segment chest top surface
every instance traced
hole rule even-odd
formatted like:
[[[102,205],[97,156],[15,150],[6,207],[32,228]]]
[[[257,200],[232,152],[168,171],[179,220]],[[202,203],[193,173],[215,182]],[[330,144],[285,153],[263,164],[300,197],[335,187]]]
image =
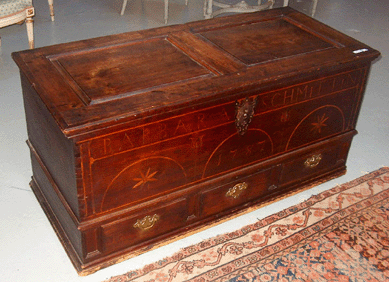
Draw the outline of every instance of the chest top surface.
[[[121,34],[57,45],[14,53],[13,57],[24,75],[43,101],[59,125],[64,134],[70,137],[117,123],[135,120],[147,115],[154,115],[174,109],[183,108],[208,101],[219,99],[229,93],[257,88],[266,84],[341,65],[371,61],[379,55],[377,51],[318,22],[290,8],[281,8],[263,12],[238,15],[168,27]]]

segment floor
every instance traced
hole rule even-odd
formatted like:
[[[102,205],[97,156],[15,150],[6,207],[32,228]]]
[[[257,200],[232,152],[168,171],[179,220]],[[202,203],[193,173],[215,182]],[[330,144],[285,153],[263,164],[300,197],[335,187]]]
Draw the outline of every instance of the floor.
[[[0,220],[0,281],[100,281],[141,267],[151,262],[172,254],[181,248],[195,243],[205,238],[236,229],[306,199],[311,195],[353,179],[378,168],[389,164],[389,152],[387,148],[389,137],[389,97],[388,93],[389,71],[389,18],[387,10],[387,1],[377,0],[319,0],[315,18],[381,51],[382,55],[373,65],[357,127],[359,134],[354,138],[348,161],[348,173],[342,177],[258,210],[241,217],[156,250],[113,266],[86,277],[78,277],[51,227],[29,187],[31,172],[28,150],[25,141],[27,137],[18,69],[11,59],[11,52],[28,48],[25,25],[16,25],[1,29],[2,44],[0,56]],[[51,22],[48,9],[47,0],[35,0],[35,38],[37,47],[129,31],[163,26],[163,0],[134,0],[129,2],[124,16],[120,16],[121,0],[100,1],[92,0],[55,0],[56,22]],[[187,7],[184,0],[172,0],[170,4],[169,24],[174,24],[203,19],[202,1],[190,0]],[[311,0],[290,0],[290,6],[309,14],[311,6]],[[277,0],[276,7],[283,1]]]

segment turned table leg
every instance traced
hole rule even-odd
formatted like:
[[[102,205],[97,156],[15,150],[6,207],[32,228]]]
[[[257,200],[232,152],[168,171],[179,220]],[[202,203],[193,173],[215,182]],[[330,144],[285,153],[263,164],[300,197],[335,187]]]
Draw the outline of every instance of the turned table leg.
[[[53,0],[48,0],[49,8],[50,8],[50,12],[51,20],[54,21],[54,13]]]
[[[26,20],[27,35],[28,37],[29,47],[30,49],[34,49],[34,42],[33,25],[33,21],[32,17],[27,17]]]

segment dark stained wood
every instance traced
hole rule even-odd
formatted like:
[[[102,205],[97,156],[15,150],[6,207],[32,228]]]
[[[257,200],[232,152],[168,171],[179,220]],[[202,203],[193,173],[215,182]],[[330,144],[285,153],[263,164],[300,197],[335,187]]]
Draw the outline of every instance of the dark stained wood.
[[[123,98],[123,96],[129,96],[165,85],[202,77],[211,74],[208,70],[198,64],[183,53],[168,41],[164,38],[156,38],[108,48],[101,48],[91,51],[59,56],[53,62],[63,68],[67,80],[75,82],[79,91],[79,96],[93,104],[105,103],[104,102]]]
[[[245,25],[241,25],[219,29],[201,32],[199,33],[213,43],[234,56],[247,65],[259,64],[264,62],[293,56],[310,52],[316,52],[331,48],[335,48],[335,46],[300,28],[287,20],[276,19]],[[230,38],[234,38],[233,42]]]
[[[305,187],[333,178],[345,172],[348,152],[355,132],[355,127],[371,62],[379,56],[379,52],[316,21],[288,7],[256,13],[245,14],[174,26],[109,36],[14,53],[13,58],[20,68],[33,170],[32,188],[79,273],[86,274],[162,244],[174,238],[234,216],[259,204],[277,199]]]

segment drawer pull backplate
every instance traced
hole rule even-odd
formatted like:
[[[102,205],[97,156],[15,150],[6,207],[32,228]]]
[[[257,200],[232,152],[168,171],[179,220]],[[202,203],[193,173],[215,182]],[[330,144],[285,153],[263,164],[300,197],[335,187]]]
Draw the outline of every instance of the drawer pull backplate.
[[[242,182],[237,184],[228,190],[226,194],[227,197],[233,197],[235,199],[239,197],[242,192],[246,189],[247,189],[248,185],[246,182]]]
[[[318,155],[314,155],[310,157],[306,160],[304,164],[306,166],[304,167],[312,168],[317,166],[320,162],[322,158],[322,155],[320,154],[316,154]]]
[[[142,219],[138,219],[136,223],[133,226],[142,230],[146,230],[152,228],[157,221],[159,220],[159,216],[156,214],[152,215],[154,216],[147,216]]]

